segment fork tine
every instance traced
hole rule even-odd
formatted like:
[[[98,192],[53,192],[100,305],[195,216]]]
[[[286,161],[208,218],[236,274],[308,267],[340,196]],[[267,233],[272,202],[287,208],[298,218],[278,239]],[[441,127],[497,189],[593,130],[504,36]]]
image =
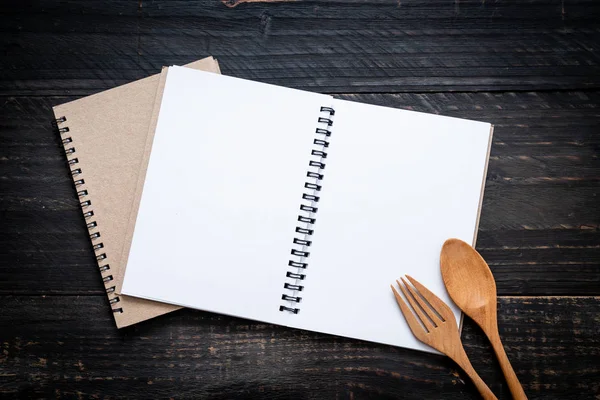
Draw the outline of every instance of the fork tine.
[[[407,285],[405,281],[401,277],[402,283],[397,280],[398,285],[414,311],[417,315],[425,328],[427,332],[431,332],[435,328],[431,322],[423,312],[419,306],[415,302],[413,295],[408,293],[405,287]]]
[[[435,325],[436,327],[443,321],[439,317],[421,297],[417,291],[409,284],[402,277],[401,279],[412,296],[419,305],[424,313],[426,314]]]
[[[406,275],[407,279],[415,286],[423,296],[431,305],[438,314],[445,320],[449,318],[453,318],[452,310],[443,301],[415,279],[408,275]]]
[[[423,341],[422,337],[426,334],[426,332],[416,319],[408,306],[404,301],[401,296],[396,290],[393,285],[390,285],[400,309],[406,320],[411,330],[417,339]]]

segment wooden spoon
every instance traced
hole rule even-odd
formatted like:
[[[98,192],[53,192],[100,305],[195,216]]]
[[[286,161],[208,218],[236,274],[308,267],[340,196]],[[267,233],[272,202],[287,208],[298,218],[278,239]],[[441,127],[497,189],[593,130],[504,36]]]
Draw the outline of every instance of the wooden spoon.
[[[468,244],[458,239],[449,239],[444,243],[441,253],[441,271],[444,283],[451,298],[461,310],[479,325],[490,341],[496,354],[513,398],[519,400],[527,400],[525,393],[508,359],[499,335],[497,321],[497,302],[495,281],[488,265],[478,252]]]

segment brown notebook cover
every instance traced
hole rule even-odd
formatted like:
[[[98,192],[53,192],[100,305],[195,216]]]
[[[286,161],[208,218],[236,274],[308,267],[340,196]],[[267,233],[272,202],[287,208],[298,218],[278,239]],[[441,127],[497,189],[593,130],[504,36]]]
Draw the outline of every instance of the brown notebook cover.
[[[87,225],[117,327],[122,328],[175,310],[181,307],[118,295],[116,290],[122,277],[129,243],[128,232],[132,232],[136,217],[130,213],[137,212],[139,201],[137,187],[143,183],[147,161],[146,150],[149,132],[155,132],[150,127],[155,122],[155,103],[158,94],[158,106],[162,92],[160,84],[161,73],[90,96],[53,107],[57,127],[60,133]],[[210,57],[185,65],[191,68],[220,73],[217,61]]]

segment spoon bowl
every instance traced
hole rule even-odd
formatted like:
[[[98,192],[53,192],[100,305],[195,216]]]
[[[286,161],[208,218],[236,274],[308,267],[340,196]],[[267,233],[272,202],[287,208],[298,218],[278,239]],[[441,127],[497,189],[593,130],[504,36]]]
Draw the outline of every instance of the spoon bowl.
[[[489,324],[495,327],[496,319],[497,301],[495,280],[486,262],[476,250],[466,243],[458,239],[448,239],[443,246],[440,258],[441,271],[444,283],[452,299],[459,307],[466,314],[482,327]]]
[[[512,395],[514,399],[522,400],[527,398],[506,354],[499,335],[497,323],[497,307],[496,284],[492,273],[486,262],[476,250],[464,241],[457,239],[448,239],[444,244],[441,252],[440,263],[443,281],[451,298],[462,311],[479,325],[490,341],[496,354]]]

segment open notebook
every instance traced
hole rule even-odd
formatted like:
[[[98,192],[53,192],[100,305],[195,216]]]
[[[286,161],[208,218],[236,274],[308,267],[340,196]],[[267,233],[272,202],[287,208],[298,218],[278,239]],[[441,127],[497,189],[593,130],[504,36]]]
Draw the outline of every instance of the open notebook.
[[[444,241],[452,236],[474,243],[492,133],[491,124],[350,102],[322,95],[173,66],[168,72],[122,290],[126,295],[282,325],[399,346],[431,351],[413,337],[399,310],[389,286],[402,274],[410,274],[450,304],[458,320],[461,314],[447,296],[439,270],[439,252]]]
[[[178,309],[178,307],[125,296],[117,296],[116,289],[120,284],[121,270],[125,264],[121,254],[129,251],[128,226],[135,223],[135,218],[129,218],[136,213],[139,200],[136,190],[139,179],[145,172],[146,147],[147,139],[155,133],[152,119],[156,100],[159,106],[162,93],[161,73],[140,80],[54,107],[56,126],[60,133],[89,231],[103,281],[105,285],[117,327],[121,328]],[[215,58],[209,57],[185,66],[219,73],[219,67]]]

